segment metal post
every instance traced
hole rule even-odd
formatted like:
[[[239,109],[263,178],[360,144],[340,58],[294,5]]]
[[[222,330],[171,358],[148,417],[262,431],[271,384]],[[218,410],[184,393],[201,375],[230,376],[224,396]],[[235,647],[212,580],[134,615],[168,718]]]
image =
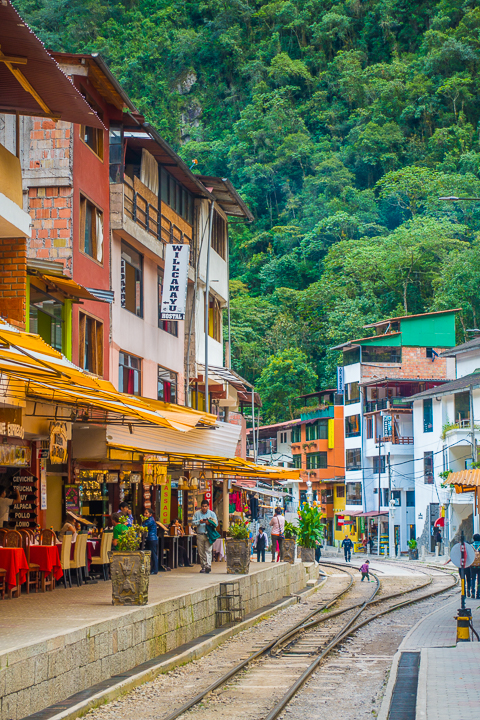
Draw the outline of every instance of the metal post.
[[[207,250],[206,277],[205,298],[205,411],[210,412],[208,385],[209,381],[208,364],[208,350],[209,328],[209,285],[210,261],[211,241],[213,221],[214,202],[212,201],[210,206],[209,227]]]
[[[229,528],[229,503],[228,482],[228,478],[223,478],[223,528],[222,526],[223,534],[227,532]]]
[[[252,441],[253,457],[255,464],[257,460],[256,440],[255,435],[255,421],[254,398],[254,389],[252,385],[251,392],[251,401],[252,423]]]
[[[459,572],[461,580],[461,606],[456,617],[457,623],[457,642],[470,642],[471,609],[466,608],[465,570],[467,556],[466,552],[464,532],[462,530],[460,544],[460,563]]]
[[[379,451],[378,456],[378,508],[377,531],[377,555],[380,556],[380,520],[381,498],[381,437],[379,434],[378,439],[379,446],[378,447]]]

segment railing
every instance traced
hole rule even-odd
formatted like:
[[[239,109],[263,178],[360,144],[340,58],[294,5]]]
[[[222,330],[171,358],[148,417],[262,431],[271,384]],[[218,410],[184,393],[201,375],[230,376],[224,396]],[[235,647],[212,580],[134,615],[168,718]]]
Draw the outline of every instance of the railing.
[[[383,398],[376,400],[367,401],[364,407],[364,412],[368,413],[388,409],[396,410],[407,409],[411,409],[413,403],[408,398],[404,398],[396,395],[395,397]]]
[[[414,441],[414,437],[403,436],[399,436],[396,435],[392,436],[386,436],[382,438],[382,442],[391,442],[392,444],[409,445],[413,445]]]
[[[320,408],[317,410],[312,410],[308,412],[300,414],[301,420],[304,421],[317,419],[322,418],[334,418],[334,406],[332,405],[325,408]]]
[[[364,407],[364,412],[368,413],[382,410],[387,409],[388,403],[388,399],[386,398],[377,400],[367,401]]]
[[[195,260],[192,239],[179,227],[163,214],[143,196],[126,183],[124,183],[124,210],[125,214],[144,229],[149,234],[156,239],[165,244],[170,244],[174,243],[183,244],[189,244],[191,248],[189,262],[191,266],[195,266]]]

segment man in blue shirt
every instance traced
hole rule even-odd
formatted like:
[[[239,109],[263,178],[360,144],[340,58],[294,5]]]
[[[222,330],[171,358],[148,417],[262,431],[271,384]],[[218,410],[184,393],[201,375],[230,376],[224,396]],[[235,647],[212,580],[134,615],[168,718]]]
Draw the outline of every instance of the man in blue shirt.
[[[151,509],[146,507],[145,512],[146,519],[143,522],[143,526],[148,529],[148,533],[146,543],[146,550],[151,552],[151,574],[158,574],[158,545],[157,526]]]
[[[200,558],[201,566],[200,573],[211,573],[212,551],[212,545],[209,540],[206,529],[207,523],[217,527],[218,523],[217,517],[215,513],[209,509],[209,501],[203,500],[201,504],[201,510],[197,510],[194,515],[192,521],[192,525],[197,528],[197,547]]]

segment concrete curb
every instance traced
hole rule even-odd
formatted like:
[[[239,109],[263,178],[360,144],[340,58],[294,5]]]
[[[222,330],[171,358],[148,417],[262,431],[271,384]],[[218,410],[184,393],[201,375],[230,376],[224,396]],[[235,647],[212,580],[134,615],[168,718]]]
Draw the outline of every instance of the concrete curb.
[[[391,700],[393,693],[397,677],[398,664],[402,653],[398,650],[394,656],[389,672],[389,677],[378,716],[377,715],[377,720],[387,720],[389,713]]]
[[[175,654],[178,648],[165,655],[172,656],[133,675],[135,668],[129,677],[99,691],[93,695],[57,713],[48,714],[49,707],[24,719],[25,720],[42,718],[46,720],[74,720],[85,715],[89,711],[111,701],[141,685],[154,679],[159,675],[179,666],[200,658],[212,651],[228,639],[253,626],[257,623],[294,604],[301,598],[308,597],[319,590],[327,582],[327,577],[317,584],[307,586],[304,590],[294,594],[285,599],[258,611],[243,621],[221,632],[208,634],[204,641],[188,643],[189,647],[182,652]],[[68,705],[68,698],[60,704]]]
[[[427,716],[427,685],[428,663],[428,654],[425,649],[422,649],[420,653],[420,661],[417,690],[416,711],[416,720],[424,720]]]

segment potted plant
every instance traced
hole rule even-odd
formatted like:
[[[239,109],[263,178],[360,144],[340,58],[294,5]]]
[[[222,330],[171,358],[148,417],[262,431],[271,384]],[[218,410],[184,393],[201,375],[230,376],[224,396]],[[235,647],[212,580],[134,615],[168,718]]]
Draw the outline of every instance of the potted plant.
[[[284,532],[283,551],[283,560],[293,565],[295,561],[295,553],[296,541],[298,530],[297,526],[290,522],[285,522]]]
[[[298,514],[299,522],[297,538],[301,551],[301,558],[302,562],[314,562],[315,558],[315,549],[317,542],[322,540],[324,533],[325,526],[322,521],[322,514],[319,507],[311,506],[305,502]]]
[[[409,548],[408,553],[409,559],[412,560],[418,560],[418,545],[417,540],[413,539],[412,539],[407,542]]]
[[[226,547],[227,573],[232,574],[248,574],[250,565],[250,547],[251,543],[249,539],[249,523],[246,521],[241,521],[230,524],[229,535],[226,539]]]
[[[148,601],[148,594],[150,570],[150,551],[144,551],[147,528],[140,525],[134,524],[125,531],[118,539],[118,543],[114,551],[109,552],[111,567],[112,591],[112,605],[146,605]]]

